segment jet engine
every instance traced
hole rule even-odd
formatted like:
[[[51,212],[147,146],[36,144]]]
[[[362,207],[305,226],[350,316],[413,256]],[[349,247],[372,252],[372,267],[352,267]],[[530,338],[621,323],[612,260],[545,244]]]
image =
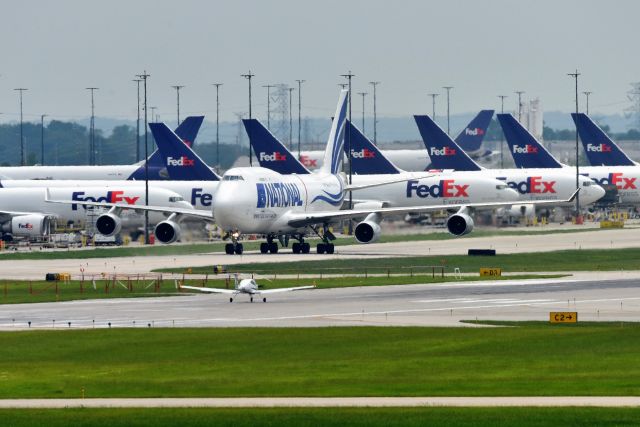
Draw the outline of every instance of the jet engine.
[[[50,223],[50,218],[47,216],[36,214],[31,214],[27,215],[13,216],[10,221],[5,222],[2,226],[2,232],[15,236],[30,237],[38,237],[45,236],[49,233]]]
[[[161,222],[156,225],[154,232],[156,239],[162,243],[169,244],[179,240],[181,233],[181,228],[179,224],[171,219],[166,220]]]
[[[354,235],[356,239],[359,243],[373,243],[380,239],[381,233],[381,228],[379,224],[381,220],[381,216],[377,213],[373,213],[366,216],[365,220],[357,224],[354,230]]]
[[[121,218],[117,215],[113,213],[109,212],[100,215],[96,220],[95,226],[99,233],[105,236],[109,237],[115,235],[121,231],[122,223]]]
[[[469,233],[473,230],[474,226],[474,222],[472,218],[465,213],[460,212],[452,215],[448,218],[446,223],[448,231],[452,234],[457,236],[461,236]]]
[[[535,206],[532,204],[516,204],[518,205],[513,205],[509,208],[502,208],[497,211],[498,216],[503,216],[519,218],[521,217],[532,218],[535,214]]]

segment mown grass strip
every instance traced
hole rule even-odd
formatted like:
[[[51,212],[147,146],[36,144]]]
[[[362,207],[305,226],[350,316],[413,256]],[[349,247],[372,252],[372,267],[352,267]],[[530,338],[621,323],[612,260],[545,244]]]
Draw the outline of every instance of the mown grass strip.
[[[150,328],[93,330],[16,331],[0,333],[0,379],[0,397],[80,397],[83,389],[86,397],[113,397],[356,396],[483,396],[640,395],[640,365],[636,362],[640,349],[640,324],[624,323],[574,327],[541,325],[531,325],[515,328],[425,328],[403,327],[279,328],[160,329]]]
[[[0,417],[5,425],[15,427],[32,427],[46,425],[50,427],[85,426],[131,427],[194,426],[230,426],[239,427],[270,426],[294,427],[321,426],[331,427],[354,426],[384,426],[415,427],[430,426],[491,427],[503,425],[528,427],[596,425],[635,426],[640,418],[640,408],[451,408],[435,407],[431,408],[261,408],[212,409],[202,408],[180,409],[159,408],[151,409],[90,409],[28,410],[0,410]]]

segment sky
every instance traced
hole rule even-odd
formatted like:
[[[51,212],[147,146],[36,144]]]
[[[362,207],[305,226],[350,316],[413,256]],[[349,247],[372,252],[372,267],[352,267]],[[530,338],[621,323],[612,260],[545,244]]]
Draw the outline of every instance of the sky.
[[[547,0],[529,1],[502,0],[480,1],[371,0],[367,1],[305,0],[183,1],[0,0],[2,10],[0,80],[0,122],[19,120],[18,86],[25,88],[23,106],[25,120],[38,121],[42,113],[57,119],[82,119],[90,114],[90,94],[85,87],[99,87],[95,94],[96,115],[122,119],[135,118],[137,107],[135,75],[148,71],[148,106],[155,106],[162,119],[176,123],[176,93],[171,85],[185,85],[181,92],[181,115],[204,114],[215,121],[216,104],[214,83],[220,82],[220,116],[223,121],[233,120],[235,113],[248,111],[248,81],[240,75],[253,72],[253,116],[264,119],[267,106],[267,84],[284,83],[298,88],[295,79],[302,79],[302,116],[327,117],[334,111],[342,73],[353,72],[354,114],[361,114],[362,100],[355,92],[373,92],[369,81],[381,81],[377,89],[378,116],[403,117],[431,112],[431,92],[438,93],[436,114],[446,114],[445,86],[452,86],[450,101],[451,114],[501,107],[498,95],[506,94],[505,110],[517,109],[517,90],[525,91],[523,100],[539,97],[545,110],[573,111],[574,107],[574,81],[566,74],[579,70],[579,91],[591,91],[590,111],[602,114],[620,113],[630,105],[626,95],[632,81],[640,81],[637,22],[640,11],[640,1]],[[367,115],[371,115],[372,94],[365,96]],[[584,109],[584,95],[579,100]]]

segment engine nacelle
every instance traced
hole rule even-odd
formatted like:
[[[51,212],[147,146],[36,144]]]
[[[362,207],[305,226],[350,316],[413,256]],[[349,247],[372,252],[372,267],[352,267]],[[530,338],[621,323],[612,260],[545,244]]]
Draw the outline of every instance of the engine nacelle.
[[[31,237],[36,237],[45,236],[49,233],[50,223],[49,217],[43,215],[33,214],[28,215],[22,215],[11,218],[12,219],[2,225],[2,232],[9,233],[14,236]]]
[[[464,213],[457,213],[447,218],[447,228],[450,233],[454,235],[459,236],[465,235],[469,233],[473,230],[474,226],[474,222],[472,218],[468,215]]]
[[[354,231],[354,235],[356,239],[359,243],[373,243],[380,239],[381,233],[381,228],[379,224],[373,221],[365,220],[356,225]]]
[[[120,217],[112,213],[106,213],[100,215],[96,220],[95,226],[98,232],[103,235],[109,237],[114,235],[120,232],[122,227],[122,222]]]
[[[520,218],[521,217],[532,218],[535,214],[535,206],[532,204],[516,204],[518,205],[513,205],[509,208],[502,208],[497,211],[498,216],[504,216]]]
[[[154,232],[156,239],[162,243],[169,244],[179,240],[181,233],[181,229],[180,225],[176,222],[171,220],[166,220],[157,224],[155,228]]]

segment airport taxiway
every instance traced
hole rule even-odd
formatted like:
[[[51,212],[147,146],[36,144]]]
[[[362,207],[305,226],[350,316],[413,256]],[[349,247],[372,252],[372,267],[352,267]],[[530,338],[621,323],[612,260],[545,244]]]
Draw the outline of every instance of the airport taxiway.
[[[640,279],[585,280],[563,278],[557,279],[514,280],[482,282],[319,289],[270,295],[267,304],[257,298],[250,304],[248,295],[239,294],[232,304],[226,295],[188,294],[184,296],[89,300],[49,303],[0,305],[0,330],[24,329],[31,321],[31,328],[63,329],[76,328],[139,327],[305,327],[350,325],[391,326],[462,326],[459,320],[548,320],[550,311],[577,311],[579,320],[600,321],[640,321]]]
[[[0,258],[0,278],[23,280],[42,280],[48,272],[68,272],[74,275],[80,274],[81,268],[86,274],[99,273],[142,274],[156,269],[193,266],[230,265],[239,263],[284,262],[304,260],[351,259],[379,257],[457,255],[466,254],[469,249],[479,248],[494,249],[500,254],[511,253],[538,252],[572,249],[615,249],[637,247],[640,240],[640,228],[626,228],[628,229],[597,230],[568,233],[512,235],[467,238],[447,240],[432,240],[385,243],[377,243],[366,245],[356,244],[336,247],[334,255],[321,255],[315,254],[295,255],[288,249],[284,249],[278,254],[261,254],[256,251],[246,253],[242,255],[227,255],[221,252],[183,255],[117,257],[84,259],[20,260]]]

